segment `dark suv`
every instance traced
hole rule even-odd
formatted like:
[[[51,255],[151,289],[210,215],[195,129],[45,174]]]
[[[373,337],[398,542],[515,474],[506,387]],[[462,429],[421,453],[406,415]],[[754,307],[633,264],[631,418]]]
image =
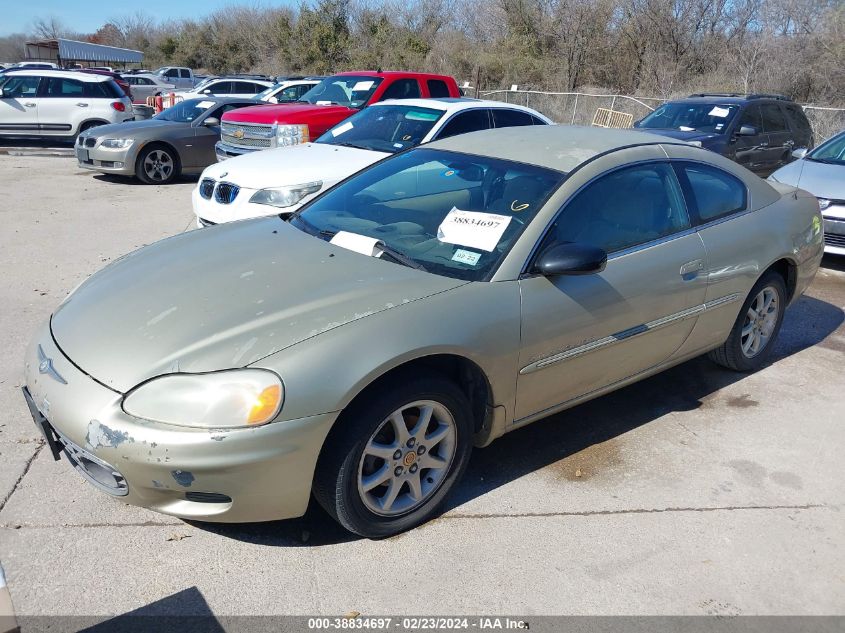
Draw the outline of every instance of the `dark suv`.
[[[800,105],[781,95],[754,94],[750,95],[724,94],[702,94],[693,94],[688,98],[666,103],[633,125],[636,129],[643,129],[690,142],[728,157],[763,177],[793,160],[792,151],[801,148],[811,149],[814,144],[812,129]]]

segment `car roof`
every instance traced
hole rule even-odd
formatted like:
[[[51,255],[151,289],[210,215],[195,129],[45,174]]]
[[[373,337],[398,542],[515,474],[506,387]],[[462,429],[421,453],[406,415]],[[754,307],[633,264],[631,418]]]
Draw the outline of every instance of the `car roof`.
[[[631,146],[676,144],[689,146],[682,142],[673,142],[670,138],[631,129],[612,129],[593,127],[552,125],[548,126],[526,126],[503,128],[467,133],[426,144],[426,149],[439,149],[509,160],[548,168],[567,173],[596,155]]]
[[[113,80],[110,75],[95,73],[84,73],[76,71],[38,69],[27,69],[23,68],[19,70],[11,71],[5,74],[14,76],[18,74],[75,79],[85,82],[99,82]]]
[[[337,73],[330,76],[358,76],[381,77],[423,78],[453,80],[451,76],[430,73],[402,71],[383,71],[362,70],[358,71],[346,71]]]
[[[771,102],[792,103],[791,100],[775,96],[754,96],[751,98],[741,95],[721,95],[714,94],[710,95],[697,95],[684,98],[668,100],[668,103],[683,103],[716,104],[737,105],[739,106],[751,103]]]
[[[373,104],[368,107],[382,107],[386,105],[400,105],[441,110],[449,113],[463,110],[479,108],[491,108],[516,110],[540,117],[547,118],[537,111],[527,107],[495,100],[486,100],[470,98],[416,98],[412,99],[390,99]]]

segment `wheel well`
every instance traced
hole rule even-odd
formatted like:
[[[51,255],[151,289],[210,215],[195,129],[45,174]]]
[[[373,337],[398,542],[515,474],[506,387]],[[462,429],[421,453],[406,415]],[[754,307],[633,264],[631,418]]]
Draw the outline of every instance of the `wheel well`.
[[[78,134],[96,125],[109,125],[108,121],[102,120],[92,119],[94,120],[87,120],[81,123],[78,128]]]
[[[437,354],[414,359],[391,369],[377,378],[356,395],[346,408],[350,407],[376,390],[384,383],[400,377],[404,374],[412,372],[418,375],[425,372],[441,374],[454,382],[463,392],[470,403],[473,416],[474,431],[478,432],[482,428],[487,412],[487,404],[492,401],[489,382],[485,374],[477,364],[464,357],[451,354]]]
[[[783,279],[786,287],[787,295],[787,305],[793,299],[797,285],[797,265],[789,260],[784,258],[773,263],[765,272],[773,271],[778,273]]]

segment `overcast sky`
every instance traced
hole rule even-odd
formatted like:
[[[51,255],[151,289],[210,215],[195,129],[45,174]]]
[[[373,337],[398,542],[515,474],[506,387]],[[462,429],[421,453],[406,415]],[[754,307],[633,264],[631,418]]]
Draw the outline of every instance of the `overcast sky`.
[[[56,16],[69,30],[86,33],[93,32],[110,19],[123,15],[132,14],[139,10],[159,21],[170,18],[197,17],[206,15],[221,7],[242,4],[267,6],[299,4],[293,0],[265,0],[261,2],[222,0],[147,0],[137,3],[126,3],[96,2],[88,0],[39,0],[31,5],[26,2],[11,0],[4,3],[0,18],[0,36],[30,31],[35,19]]]

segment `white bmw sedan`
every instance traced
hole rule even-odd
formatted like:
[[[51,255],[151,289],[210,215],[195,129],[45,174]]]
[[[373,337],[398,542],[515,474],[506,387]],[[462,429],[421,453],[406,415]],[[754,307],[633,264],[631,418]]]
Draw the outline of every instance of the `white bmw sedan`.
[[[212,165],[205,170],[192,194],[193,209],[200,227],[260,216],[292,213],[318,193],[362,169],[386,157],[420,144],[469,132],[496,128],[553,124],[548,118],[533,109],[502,102],[460,98],[390,100],[374,104],[338,124],[314,142],[250,153]]]

